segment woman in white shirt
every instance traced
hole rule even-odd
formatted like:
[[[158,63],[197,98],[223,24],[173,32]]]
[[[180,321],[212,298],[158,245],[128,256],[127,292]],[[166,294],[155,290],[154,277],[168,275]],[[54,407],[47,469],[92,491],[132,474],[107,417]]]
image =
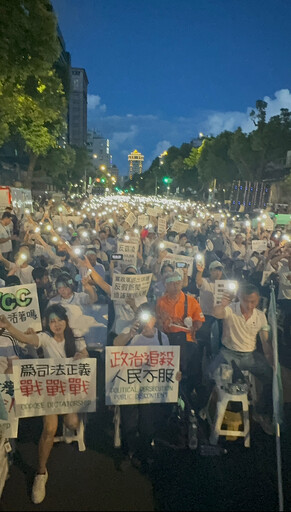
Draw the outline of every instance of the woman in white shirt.
[[[63,306],[57,304],[47,308],[45,321],[46,319],[47,332],[36,333],[33,329],[28,329],[27,333],[23,333],[14,327],[3,314],[0,317],[0,327],[3,328],[19,341],[38,348],[42,347],[45,358],[57,358],[64,357],[77,359],[81,358],[88,357],[85,340],[70,328],[66,311]],[[48,478],[48,474],[46,466],[53,444],[58,425],[58,415],[54,414],[43,417],[43,429],[38,448],[38,469],[35,478],[32,491],[32,501],[37,504],[42,502],[45,496],[45,486]],[[64,415],[64,421],[67,427],[73,430],[77,429],[79,425],[79,419],[77,413],[73,413]]]

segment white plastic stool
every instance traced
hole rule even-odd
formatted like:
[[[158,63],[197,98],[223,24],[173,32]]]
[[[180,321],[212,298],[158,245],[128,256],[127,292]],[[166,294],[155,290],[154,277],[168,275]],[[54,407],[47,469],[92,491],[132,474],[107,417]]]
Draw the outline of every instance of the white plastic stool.
[[[68,444],[69,444],[76,441],[78,443],[78,447],[79,451],[85,451],[86,449],[84,438],[84,424],[83,419],[80,419],[80,423],[78,429],[76,430],[72,430],[67,428],[64,422],[63,423],[63,432],[61,436],[56,436],[54,439],[54,443],[59,442],[64,442]]]
[[[218,441],[219,436],[223,435],[226,436],[244,437],[244,447],[250,447],[250,431],[248,393],[235,394],[231,394],[227,392],[219,386],[215,386],[209,399],[206,409],[206,416],[211,429],[210,440],[209,438],[211,444],[216,445]],[[223,429],[221,428],[227,407],[229,402],[241,402],[243,415],[243,431],[237,431]],[[214,400],[216,400],[216,407],[214,416],[212,416],[210,410]]]

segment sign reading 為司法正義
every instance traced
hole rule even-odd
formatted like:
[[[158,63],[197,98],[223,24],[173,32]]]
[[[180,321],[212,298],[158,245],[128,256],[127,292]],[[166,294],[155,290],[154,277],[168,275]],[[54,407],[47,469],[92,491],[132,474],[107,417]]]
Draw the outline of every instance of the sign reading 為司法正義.
[[[165,345],[163,346],[138,346],[106,347],[106,374],[105,378],[106,384],[106,405],[120,405],[177,402],[178,396],[178,383],[176,376],[179,370],[180,358],[180,347],[176,346]]]
[[[40,416],[52,414],[65,414],[75,412],[94,412],[96,409],[96,359],[92,358],[86,358],[74,360],[73,358],[53,359],[35,359],[13,360],[13,374],[16,417],[27,417]]]

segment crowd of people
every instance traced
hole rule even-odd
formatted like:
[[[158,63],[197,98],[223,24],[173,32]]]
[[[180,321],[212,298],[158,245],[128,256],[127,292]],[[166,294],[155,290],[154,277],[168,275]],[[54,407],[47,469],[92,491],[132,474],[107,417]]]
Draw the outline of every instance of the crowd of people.
[[[205,405],[205,374],[210,380],[221,363],[235,363],[240,370],[248,370],[261,381],[262,386],[253,415],[267,433],[272,434],[272,354],[267,316],[271,282],[275,289],[278,307],[279,341],[282,346],[290,346],[291,298],[291,231],[276,225],[275,217],[267,210],[252,215],[232,213],[217,203],[209,205],[166,198],[133,196],[79,197],[69,195],[60,202],[40,198],[31,211],[20,214],[14,205],[7,206],[0,219],[0,287],[7,287],[36,283],[43,332],[20,332],[5,314],[0,317],[1,372],[12,373],[12,360],[20,356],[12,339],[36,348],[39,356],[84,358],[88,356],[86,343],[74,320],[74,306],[81,307],[92,304],[108,304],[107,336],[103,346],[180,345],[180,371],[176,376],[184,393],[197,411]],[[127,461],[137,466],[149,457],[157,419],[163,416],[163,404],[149,404],[145,406],[125,405],[121,407],[122,439]],[[58,426],[58,415],[45,416],[40,442],[38,466],[32,493],[33,503],[39,503],[44,500],[47,477],[47,462]],[[132,275],[152,274],[148,294],[136,297],[132,295],[114,301],[112,283],[114,274]],[[69,428],[77,428],[79,420],[77,414],[67,414],[64,419]],[[219,300],[216,285],[218,281],[227,283]],[[125,245],[135,246],[129,260]],[[218,332],[218,344],[214,344],[213,332]]]

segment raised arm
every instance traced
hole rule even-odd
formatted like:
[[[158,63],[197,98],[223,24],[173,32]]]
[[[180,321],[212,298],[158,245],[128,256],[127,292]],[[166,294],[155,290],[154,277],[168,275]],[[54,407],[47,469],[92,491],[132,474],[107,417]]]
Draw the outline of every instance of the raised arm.
[[[229,295],[225,294],[224,294],[222,298],[221,304],[218,305],[213,308],[213,316],[218,319],[223,319],[226,317],[226,313],[225,308],[229,305],[231,301],[231,297]]]
[[[87,257],[85,255],[84,259],[84,263],[85,262],[88,269],[91,270],[91,274],[90,275],[93,280],[96,284],[102,288],[105,293],[111,297],[111,287],[95,270],[90,263]]]
[[[38,347],[39,343],[39,339],[38,334],[33,331],[31,329],[29,334],[26,334],[22,332],[13,326],[4,315],[0,315],[0,328],[2,328],[8,331],[14,338],[23,343],[37,347]]]

